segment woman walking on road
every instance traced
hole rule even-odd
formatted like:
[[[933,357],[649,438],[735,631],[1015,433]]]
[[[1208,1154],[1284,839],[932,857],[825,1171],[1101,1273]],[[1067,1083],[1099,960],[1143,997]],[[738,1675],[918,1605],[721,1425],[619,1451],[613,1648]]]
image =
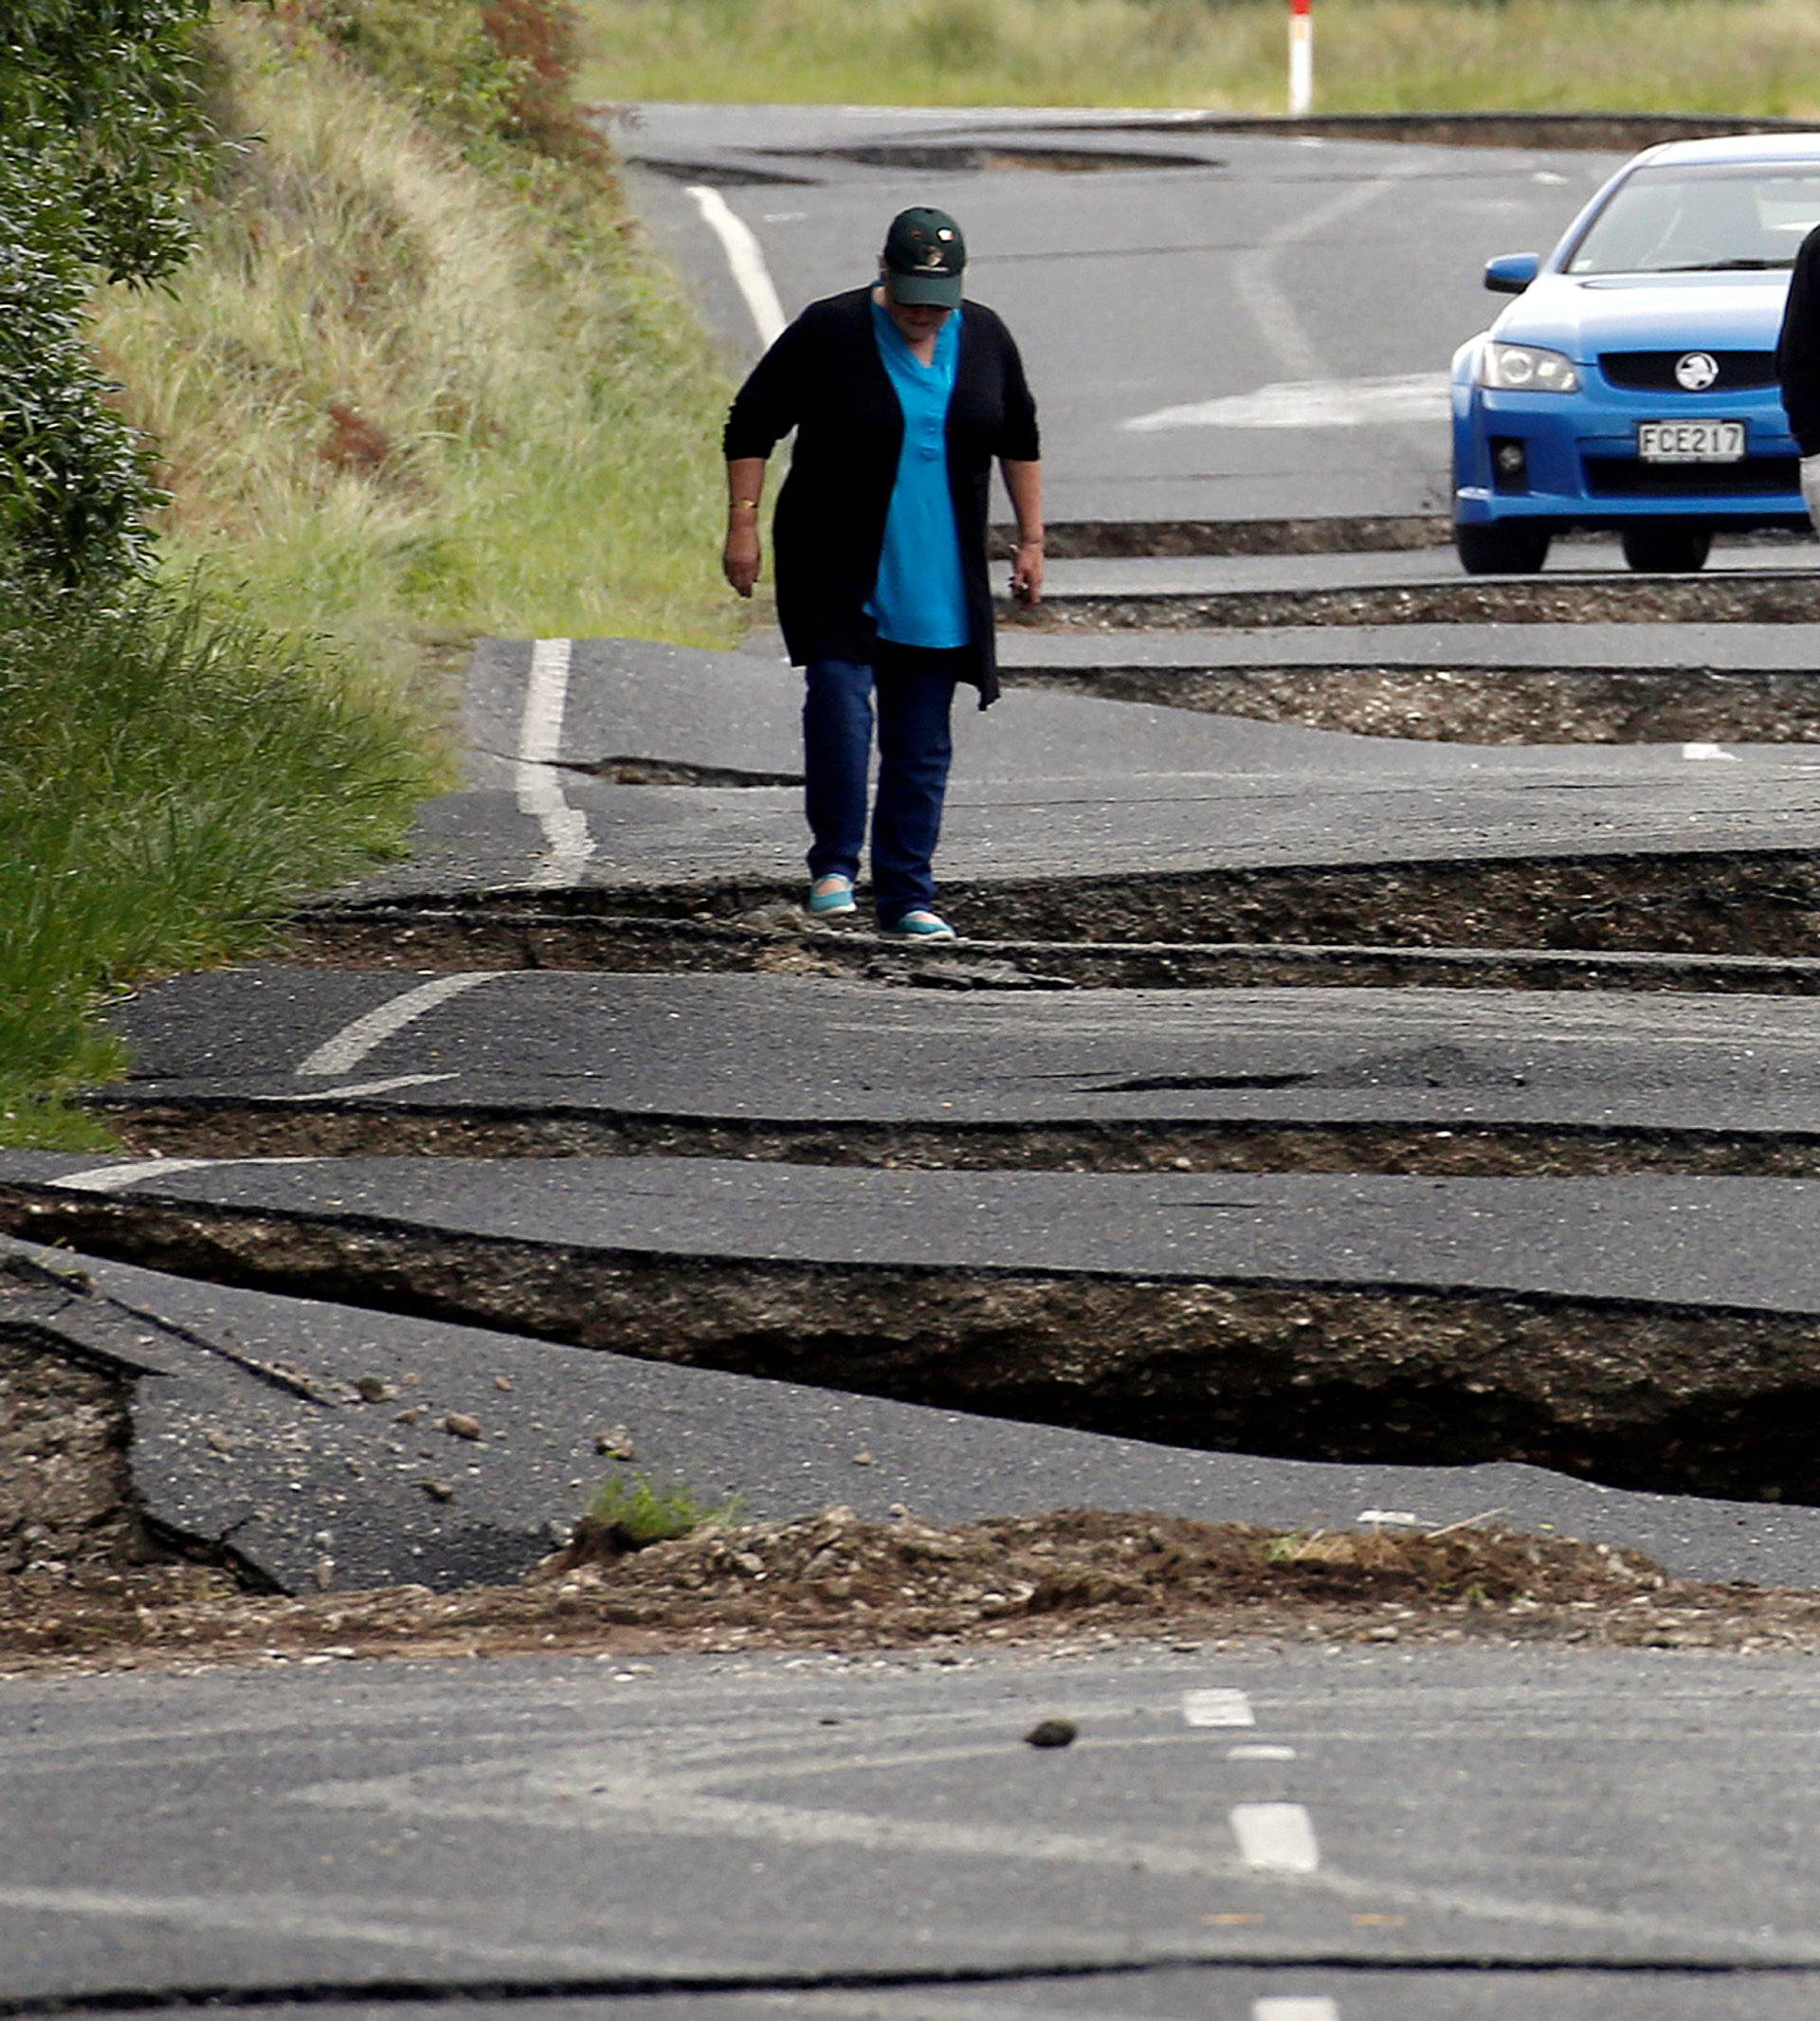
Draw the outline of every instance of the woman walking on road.
[[[871,837],[872,900],[883,930],[910,938],[954,938],[954,929],[936,913],[932,869],[951,758],[950,713],[956,683],[974,685],[985,709],[998,695],[986,541],[992,461],[998,459],[1018,525],[1011,590],[1026,604],[1040,598],[1045,562],[1036,412],[1014,341],[994,311],[961,297],[966,246],[956,221],[937,209],[911,208],[891,222],[875,283],[814,302],[780,335],[735,397],[724,433],[730,508],[723,568],[733,589],[749,597],[761,569],[758,512],[769,452],[793,427],[797,438],[774,519],[778,617],[792,662],[807,669],[803,720],[811,914],[852,913],[865,827],[875,696],[880,763]]]

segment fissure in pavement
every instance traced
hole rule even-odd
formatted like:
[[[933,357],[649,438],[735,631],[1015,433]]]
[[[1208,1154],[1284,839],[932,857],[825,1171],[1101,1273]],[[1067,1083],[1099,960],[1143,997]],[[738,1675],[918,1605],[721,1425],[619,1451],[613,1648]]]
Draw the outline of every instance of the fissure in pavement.
[[[1179,519],[1160,520],[1047,520],[1045,549],[1051,559],[1269,555],[1404,552],[1450,546],[1450,521],[1445,515],[1392,514],[1210,520]],[[990,530],[995,552],[1013,544],[1016,528],[1007,522]]]
[[[1132,592],[1118,594],[1050,593],[1034,611],[1005,606],[1004,621],[1026,630],[1175,630],[1228,628],[1371,626],[1409,624],[1810,623],[1820,621],[1820,582],[1811,575],[1737,574],[1684,577],[1569,574],[1316,589]]]
[[[1060,665],[1006,669],[1005,683],[1369,736],[1486,744],[1745,742],[1788,744],[1820,741],[1820,679],[1807,672],[1727,671],[1706,668],[1457,666],[1442,667],[1333,663],[1321,665],[1191,667],[1105,664],[1086,668]]]
[[[1371,1121],[1177,1121],[956,1123],[951,1125],[781,1123],[567,1108],[558,1103],[474,1105],[320,1097],[306,1105],[290,1095],[264,1102],[206,1097],[185,1102],[140,1100],[127,1088],[92,1105],[138,1153],[203,1157],[397,1156],[520,1158],[641,1156],[732,1158],[843,1167],[967,1171],[1363,1173],[1447,1175],[1592,1176],[1634,1174],[1820,1176],[1820,1133],[1714,1129],[1613,1128],[1506,1123],[1398,1124]]]
[[[818,148],[789,148],[760,151],[787,160],[823,160],[920,173],[973,173],[1042,172],[1083,174],[1166,170],[1218,170],[1228,166],[1221,158],[1155,149],[1070,148],[1045,144],[1024,145],[1003,140],[981,141],[933,139],[880,142]]]
[[[635,1256],[560,1244],[428,1231],[377,1221],[0,1187],[0,1224],[9,1233],[194,1278],[478,1325],[596,1350],[1185,1446],[1299,1458],[1411,1463],[1523,1460],[1614,1485],[1738,1498],[1820,1502],[1820,1462],[1808,1430],[1820,1397],[1809,1316],[1507,1293],[1355,1288]]]
[[[945,886],[946,904],[965,929],[977,919],[993,940],[971,943],[978,953],[1004,939],[1054,943],[1320,944],[1812,957],[1820,947],[1820,856],[1809,850],[1714,850],[1571,857],[1549,856],[1374,863],[1352,866],[1226,867],[1215,871],[984,881],[955,877]],[[796,931],[795,885],[741,882],[525,894],[522,917],[534,921],[642,920],[677,927],[714,922],[782,931],[788,945],[843,966],[840,930],[811,937]],[[351,947],[361,938],[362,913],[319,913],[300,923],[299,941]],[[382,915],[389,931],[410,924],[414,908],[390,907]],[[446,933],[461,904],[435,907]],[[479,900],[482,911],[516,895]],[[868,959],[889,944],[868,941]]]
[[[1217,1983],[1250,1985],[1271,1971],[1347,1973],[1420,1986],[1427,1977],[1465,1975],[1482,1984],[1492,1975],[1505,1975],[1528,1987],[1539,1980],[1647,1981],[1653,1984],[1820,1980],[1820,1970],[1809,1958],[1760,1956],[1606,1959],[1564,1954],[1428,1951],[1392,1954],[1341,1947],[1327,1950],[1147,1951],[1144,1957],[1017,1960],[974,1966],[958,1963],[918,1969],[839,1969],[770,1972],[631,1973],[492,1977],[428,1975],[331,1979],[167,1983],[0,1999],[0,2021],[61,2015],[206,2010],[216,2014],[325,2006],[342,2011],[396,2005],[463,2006],[689,1997],[770,2000],[794,1995],[909,1994],[1135,1980],[1189,1971]]]
[[[1705,955],[1349,943],[967,940],[906,952],[865,932],[742,925],[730,920],[552,913],[536,906],[483,900],[474,904],[380,905],[314,913],[293,922],[287,953],[292,961],[318,966],[452,973],[504,968],[584,970],[620,974],[695,973],[842,975],[896,987],[942,989],[1184,988],[1284,985],[1449,986],[1531,990],[1625,989],[1797,994],[1820,992],[1820,957]]]

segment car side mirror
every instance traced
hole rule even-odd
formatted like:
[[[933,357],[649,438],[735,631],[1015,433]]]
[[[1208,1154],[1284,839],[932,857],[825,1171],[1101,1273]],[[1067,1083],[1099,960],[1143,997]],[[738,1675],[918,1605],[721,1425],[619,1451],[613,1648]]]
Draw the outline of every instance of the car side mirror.
[[[1536,279],[1541,264],[1539,255],[1533,253],[1499,255],[1486,263],[1483,274],[1483,286],[1493,292],[1515,295],[1522,293]]]

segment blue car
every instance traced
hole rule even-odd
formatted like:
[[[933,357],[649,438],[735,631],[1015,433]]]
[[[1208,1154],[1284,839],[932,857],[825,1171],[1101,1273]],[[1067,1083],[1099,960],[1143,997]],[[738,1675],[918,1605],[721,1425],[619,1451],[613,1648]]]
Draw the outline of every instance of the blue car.
[[[1683,572],[1703,567],[1716,529],[1806,528],[1796,450],[1778,394],[1774,353],[1791,267],[1803,238],[1820,220],[1820,133],[1676,141],[1648,149],[1620,170],[1587,205],[1550,255],[1507,254],[1487,263],[1485,286],[1517,297],[1492,326],[1455,354],[1452,373],[1454,538],[1467,573],[1532,573],[1543,565],[1553,535],[1570,528],[1615,529],[1631,568]]]

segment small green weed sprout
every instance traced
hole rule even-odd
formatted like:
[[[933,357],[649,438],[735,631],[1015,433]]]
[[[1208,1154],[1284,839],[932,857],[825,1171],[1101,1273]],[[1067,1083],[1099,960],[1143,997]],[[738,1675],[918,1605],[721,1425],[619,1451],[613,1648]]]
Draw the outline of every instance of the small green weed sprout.
[[[613,1477],[603,1483],[589,1502],[575,1539],[577,1549],[623,1556],[658,1542],[682,1539],[705,1528],[724,1527],[738,1520],[746,1509],[745,1497],[736,1494],[717,1504],[708,1502],[683,1484],[658,1484],[645,1475],[630,1478]]]

